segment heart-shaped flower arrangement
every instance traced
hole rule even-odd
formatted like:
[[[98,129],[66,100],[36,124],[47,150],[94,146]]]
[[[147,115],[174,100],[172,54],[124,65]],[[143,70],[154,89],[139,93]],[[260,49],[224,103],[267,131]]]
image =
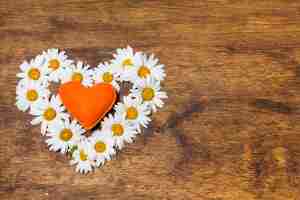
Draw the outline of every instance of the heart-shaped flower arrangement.
[[[79,61],[75,63],[66,56],[65,52],[57,49],[50,49],[37,56],[29,62],[25,61],[20,65],[21,72],[16,75],[21,79],[16,86],[16,105],[22,111],[28,111],[34,118],[30,123],[34,125],[41,124],[41,132],[45,137],[49,150],[71,155],[71,164],[76,164],[76,172],[87,173],[104,164],[106,160],[110,160],[117,150],[121,150],[126,143],[132,143],[137,134],[141,133],[141,127],[147,128],[147,124],[151,121],[149,115],[164,105],[162,99],[167,98],[166,92],[161,91],[160,82],[165,78],[164,65],[160,64],[153,54],[149,56],[141,52],[134,52],[131,47],[117,49],[110,62],[101,63],[93,69]],[[130,82],[132,86],[128,95],[123,97],[122,101],[115,103],[122,82]],[[50,93],[50,82],[60,83],[57,96]],[[101,120],[101,126],[97,126]]]

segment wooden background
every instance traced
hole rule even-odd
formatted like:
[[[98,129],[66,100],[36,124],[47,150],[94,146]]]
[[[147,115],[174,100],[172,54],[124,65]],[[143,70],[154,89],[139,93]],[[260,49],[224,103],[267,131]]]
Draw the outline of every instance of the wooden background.
[[[300,0],[186,0],[152,1],[133,0],[129,1],[93,0],[89,1],[77,0],[56,1],[44,0],[0,0],[0,187],[0,199],[52,199],[56,200],[67,199],[122,199],[127,200],[146,199],[169,199],[232,200],[272,199],[293,200],[300,199]],[[65,156],[49,152],[40,134],[40,126],[32,127],[29,122],[31,118],[28,114],[18,111],[15,105],[16,74],[20,63],[25,59],[29,59],[46,49],[54,47],[66,50],[72,58],[83,60],[94,66],[101,61],[110,59],[114,50],[129,44],[138,50],[155,53],[166,66],[167,77],[163,85],[169,96],[166,106],[153,116],[153,122],[143,135],[138,137],[135,143],[129,145],[104,167],[86,176],[77,174]]]

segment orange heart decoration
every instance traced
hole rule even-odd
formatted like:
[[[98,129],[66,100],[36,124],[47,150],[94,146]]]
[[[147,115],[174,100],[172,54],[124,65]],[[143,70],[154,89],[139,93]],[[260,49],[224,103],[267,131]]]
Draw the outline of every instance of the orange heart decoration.
[[[96,84],[91,87],[87,87],[83,86],[80,82],[76,81],[72,81],[63,84],[60,86],[58,92],[63,103],[68,111],[73,117],[79,121],[84,128],[88,130],[92,128],[104,117],[106,113],[110,111],[116,100],[117,96],[116,92],[112,86],[112,85],[104,83],[100,83]]]

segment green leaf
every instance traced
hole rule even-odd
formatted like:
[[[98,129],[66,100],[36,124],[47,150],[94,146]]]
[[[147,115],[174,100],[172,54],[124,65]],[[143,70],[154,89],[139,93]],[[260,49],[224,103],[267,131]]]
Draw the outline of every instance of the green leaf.
[[[76,145],[72,146],[69,148],[69,151],[71,155],[72,156],[74,152],[78,149],[78,146]]]

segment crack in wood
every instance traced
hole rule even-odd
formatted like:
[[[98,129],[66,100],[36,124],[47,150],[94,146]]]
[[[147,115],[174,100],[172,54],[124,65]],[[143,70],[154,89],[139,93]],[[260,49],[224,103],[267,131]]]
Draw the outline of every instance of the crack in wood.
[[[267,99],[263,99],[258,98],[253,101],[253,102],[249,103],[251,104],[257,108],[260,109],[268,110],[274,112],[286,114],[290,114],[294,112],[295,109],[290,106],[287,104],[280,102],[276,102],[272,100]]]

